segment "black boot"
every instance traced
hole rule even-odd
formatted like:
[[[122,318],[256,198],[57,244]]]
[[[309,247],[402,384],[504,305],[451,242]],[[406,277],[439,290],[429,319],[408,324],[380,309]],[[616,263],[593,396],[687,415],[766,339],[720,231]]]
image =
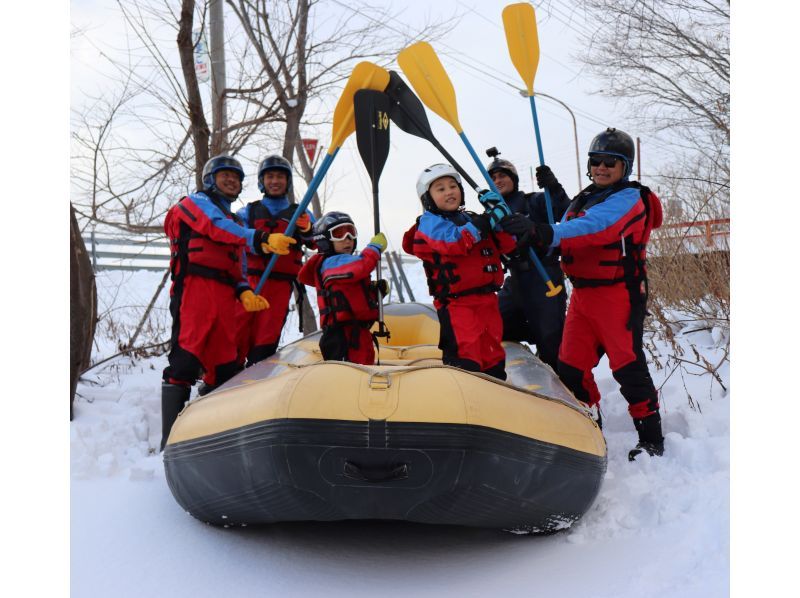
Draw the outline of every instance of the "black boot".
[[[187,386],[164,383],[162,385],[161,407],[162,413],[162,437],[160,450],[163,451],[167,442],[172,427],[179,414],[188,400],[191,392],[191,387]]]
[[[634,449],[631,450],[628,455],[629,461],[634,461],[639,454],[646,452],[651,456],[662,456],[664,451],[664,439],[662,434],[660,413],[655,413],[645,418],[639,419],[634,419],[634,424],[639,436],[639,441]]]
[[[198,388],[198,396],[204,396],[216,389],[220,385],[210,385],[202,381]]]

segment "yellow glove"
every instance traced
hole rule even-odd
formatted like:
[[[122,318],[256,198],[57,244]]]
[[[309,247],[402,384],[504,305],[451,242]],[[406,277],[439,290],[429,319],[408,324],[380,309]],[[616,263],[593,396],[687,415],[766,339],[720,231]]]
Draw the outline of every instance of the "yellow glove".
[[[244,308],[248,312],[256,312],[269,308],[269,304],[265,298],[259,295],[255,295],[252,290],[247,290],[242,292],[239,298]]]
[[[275,253],[279,255],[285,255],[289,253],[289,245],[296,244],[296,239],[287,236],[281,233],[273,233],[268,236],[266,243],[262,243],[262,250],[266,253]]]
[[[387,240],[385,236],[381,231],[379,233],[372,237],[369,243],[378,246],[381,252],[385,250],[387,246]]]
[[[312,225],[309,214],[306,212],[301,215],[296,221],[296,225],[299,231],[303,233],[308,233],[311,229]]]

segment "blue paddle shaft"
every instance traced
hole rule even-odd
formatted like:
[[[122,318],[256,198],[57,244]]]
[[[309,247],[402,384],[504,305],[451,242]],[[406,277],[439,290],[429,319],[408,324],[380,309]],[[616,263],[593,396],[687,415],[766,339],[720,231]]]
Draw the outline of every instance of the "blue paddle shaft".
[[[501,199],[505,203],[502,199],[502,196],[497,189],[492,180],[491,177],[484,167],[471,144],[463,131],[459,135],[476,163],[489,186]],[[552,284],[551,280],[538,257],[533,250],[529,246],[529,257],[536,267],[544,282]],[[552,218],[550,205],[548,201],[548,210],[549,214]]]
[[[305,212],[313,196],[339,150],[338,147],[332,154],[328,154],[310,183],[308,188],[302,200],[291,218],[284,234],[291,237],[294,232],[297,219]],[[259,295],[265,284],[279,257],[279,254],[272,254],[269,262],[255,290],[255,295]]]
[[[529,96],[533,119],[538,152],[540,166],[545,164],[540,133],[536,108],[535,104],[534,95]],[[545,196],[548,221],[550,225],[554,225],[554,217],[552,207],[552,203],[549,191],[546,187],[544,190]]]

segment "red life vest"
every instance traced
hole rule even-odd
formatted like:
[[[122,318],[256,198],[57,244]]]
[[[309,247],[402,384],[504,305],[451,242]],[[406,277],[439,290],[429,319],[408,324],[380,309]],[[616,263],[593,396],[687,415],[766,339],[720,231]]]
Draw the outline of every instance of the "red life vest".
[[[164,226],[170,242],[170,267],[173,281],[189,274],[214,279],[233,287],[243,281],[241,261],[241,253],[244,249],[241,245],[221,243],[213,240],[192,230],[186,222],[175,216],[177,210],[186,210],[181,204],[182,201],[169,209],[166,216]],[[241,220],[234,214],[223,210],[227,219],[241,225]]]
[[[627,222],[619,240],[602,246],[591,246],[567,250],[562,248],[561,260],[563,269],[575,288],[605,286],[625,282],[629,287],[638,289],[644,283],[646,288],[646,248],[652,229],[661,227],[663,216],[660,200],[650,189],[635,182],[627,182],[613,186],[604,193],[587,189],[573,199],[566,213],[566,220],[582,217],[589,208],[602,202],[615,193],[626,188],[635,188],[639,190],[643,208]]]
[[[433,254],[433,261],[423,260],[423,267],[425,271],[430,295],[441,302],[471,294],[498,292],[503,284],[504,276],[499,249],[492,235],[474,244],[467,255],[453,255]],[[419,218],[416,224],[403,235],[403,250],[412,255],[416,255],[414,251],[415,237],[419,222]]]
[[[268,235],[274,233],[285,233],[289,223],[297,208],[297,204],[291,204],[274,216],[260,200],[248,204],[248,217],[247,226],[264,232]],[[279,256],[270,274],[269,279],[288,280],[295,280],[303,262],[303,253],[300,247],[300,238],[296,231],[295,237],[299,241],[294,245],[290,246],[288,254]],[[263,273],[271,256],[264,257],[248,252],[247,259],[247,275],[259,279]]]
[[[370,278],[365,278],[354,283],[345,275],[322,276],[322,264],[328,256],[324,254],[317,254],[308,259],[305,268],[314,272],[314,285],[316,289],[321,323],[322,327],[354,321],[362,322],[366,327],[371,326],[378,317],[378,295],[374,285],[370,283]]]

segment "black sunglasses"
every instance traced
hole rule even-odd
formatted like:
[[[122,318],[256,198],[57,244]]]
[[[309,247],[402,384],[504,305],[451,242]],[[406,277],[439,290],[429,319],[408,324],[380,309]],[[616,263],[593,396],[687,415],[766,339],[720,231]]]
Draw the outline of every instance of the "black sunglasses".
[[[619,160],[617,156],[599,154],[589,156],[589,160],[590,166],[595,167],[599,166],[602,162],[607,168],[613,168]]]

